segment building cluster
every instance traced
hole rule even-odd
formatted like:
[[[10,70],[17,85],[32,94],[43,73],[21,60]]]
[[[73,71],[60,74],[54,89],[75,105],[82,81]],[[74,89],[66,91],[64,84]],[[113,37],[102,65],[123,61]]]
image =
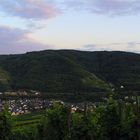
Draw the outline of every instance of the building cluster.
[[[64,104],[70,107],[71,113],[78,112],[84,112],[86,107],[88,106],[89,109],[89,107],[95,105],[92,103],[91,105],[89,102],[87,106],[87,104],[79,103],[72,103],[74,104],[68,103],[63,103],[65,102],[58,100],[60,101],[50,101],[46,99],[45,100],[41,98],[30,98],[32,99],[26,98],[22,98],[24,99],[12,99],[6,100],[8,101],[2,100],[0,98],[0,111],[3,110],[5,105],[8,105],[9,109],[9,111],[10,111],[12,115],[18,115],[27,114],[32,112],[36,110],[46,109],[49,108],[54,107],[52,106],[56,103],[59,104],[57,103],[64,105]]]
[[[9,110],[12,114],[13,115],[27,114],[36,110],[40,110],[44,108],[50,107],[52,104],[52,102],[50,101],[44,100],[39,98],[36,98],[32,99],[20,99],[14,100],[16,99],[5,101],[6,100],[1,100],[0,98],[0,111],[5,107],[3,106],[8,105],[9,109]]]

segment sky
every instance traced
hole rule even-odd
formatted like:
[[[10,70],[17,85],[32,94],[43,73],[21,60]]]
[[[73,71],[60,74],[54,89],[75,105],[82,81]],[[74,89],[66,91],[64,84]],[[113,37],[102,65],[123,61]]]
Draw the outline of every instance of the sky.
[[[140,0],[0,0],[0,54],[11,54],[26,53],[26,52],[43,50],[52,49],[56,50],[59,49],[71,49],[89,51],[126,51],[140,53]]]

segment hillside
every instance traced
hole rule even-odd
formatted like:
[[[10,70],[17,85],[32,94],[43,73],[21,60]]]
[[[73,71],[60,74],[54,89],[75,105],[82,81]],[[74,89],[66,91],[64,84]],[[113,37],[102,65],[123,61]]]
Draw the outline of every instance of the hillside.
[[[9,73],[0,67],[0,91],[6,90],[7,89],[11,87],[9,87],[10,85],[10,77]]]
[[[11,87],[13,89],[32,89],[44,91],[49,92],[81,92],[106,91],[110,90],[110,84],[119,87],[124,84],[126,90],[140,90],[140,56],[139,54],[123,52],[89,52],[69,50],[59,50],[55,51],[51,50],[47,50],[49,51],[32,52],[20,55],[6,55],[0,56],[0,68],[1,66],[0,75],[0,80],[4,77],[11,80],[7,84],[7,88]]]

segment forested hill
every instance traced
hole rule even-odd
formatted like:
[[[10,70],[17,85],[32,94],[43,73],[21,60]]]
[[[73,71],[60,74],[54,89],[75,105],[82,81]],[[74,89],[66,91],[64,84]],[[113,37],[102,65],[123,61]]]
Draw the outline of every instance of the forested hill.
[[[32,52],[28,53],[19,55],[0,55],[0,90],[13,89],[31,89],[52,92],[79,92],[106,91],[110,90],[111,85],[118,87],[122,85],[124,86],[126,90],[140,90],[140,54],[131,53],[123,52],[108,52],[106,51],[98,52],[78,51],[72,50],[46,50],[48,51]]]

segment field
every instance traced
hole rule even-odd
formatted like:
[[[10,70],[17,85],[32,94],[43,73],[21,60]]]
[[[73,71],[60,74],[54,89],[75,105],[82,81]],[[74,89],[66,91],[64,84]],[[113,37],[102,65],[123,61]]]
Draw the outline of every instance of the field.
[[[22,130],[29,129],[37,126],[41,120],[41,119],[44,115],[45,114],[45,110],[39,110],[41,111],[36,111],[31,113],[17,116],[13,116],[13,122],[14,128],[13,126],[13,131]]]

